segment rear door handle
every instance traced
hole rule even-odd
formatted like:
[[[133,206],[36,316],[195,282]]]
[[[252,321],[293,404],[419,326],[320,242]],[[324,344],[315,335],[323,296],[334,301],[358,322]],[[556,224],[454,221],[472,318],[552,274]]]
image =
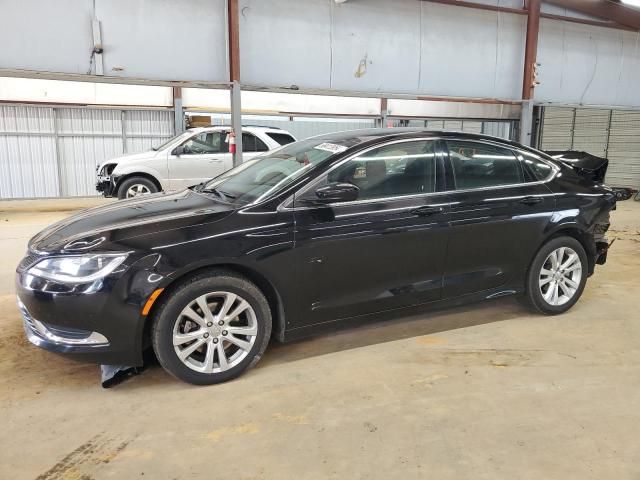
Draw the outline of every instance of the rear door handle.
[[[529,196],[522,198],[519,202],[526,205],[533,205],[542,202],[542,197],[536,196]]]
[[[211,159],[210,158],[209,163],[218,163],[222,161],[221,159]]]
[[[411,214],[419,216],[428,216],[443,212],[445,210],[441,207],[431,206],[423,206],[414,209],[410,211]]]

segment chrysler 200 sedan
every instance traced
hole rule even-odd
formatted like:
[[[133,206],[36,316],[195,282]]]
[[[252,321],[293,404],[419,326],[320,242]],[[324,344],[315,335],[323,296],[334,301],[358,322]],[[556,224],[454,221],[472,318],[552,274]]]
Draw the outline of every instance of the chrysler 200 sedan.
[[[580,175],[578,169],[520,144],[482,135],[403,129],[379,129],[337,133],[296,142],[249,161],[209,181],[173,194],[161,193],[90,209],[54,224],[30,240],[27,255],[17,267],[18,302],[29,341],[43,348],[100,364],[141,365],[144,349],[152,347],[162,367],[178,378],[194,384],[211,384],[233,379],[259,360],[272,336],[283,342],[343,325],[373,321],[375,314],[419,306],[443,306],[514,294],[542,315],[564,313],[578,300],[595,265],[606,262],[609,213],[615,206],[615,197],[607,186]]]

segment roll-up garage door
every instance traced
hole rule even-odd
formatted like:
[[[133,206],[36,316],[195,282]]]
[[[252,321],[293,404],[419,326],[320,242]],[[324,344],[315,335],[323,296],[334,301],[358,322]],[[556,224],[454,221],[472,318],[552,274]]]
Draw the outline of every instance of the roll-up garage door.
[[[611,118],[611,126],[608,151],[609,165],[606,180],[610,185],[640,188],[640,112],[634,111],[613,110]]]
[[[573,135],[572,150],[585,151],[600,157],[606,157],[609,120],[611,110],[591,109],[576,109],[574,122]]]
[[[540,145],[541,150],[566,150],[571,149],[573,128],[574,108],[550,107],[544,107],[543,126]]]
[[[542,150],[577,150],[608,158],[609,165],[605,182],[613,186],[626,186],[636,188],[640,187],[640,111],[555,107],[545,107],[539,145]]]

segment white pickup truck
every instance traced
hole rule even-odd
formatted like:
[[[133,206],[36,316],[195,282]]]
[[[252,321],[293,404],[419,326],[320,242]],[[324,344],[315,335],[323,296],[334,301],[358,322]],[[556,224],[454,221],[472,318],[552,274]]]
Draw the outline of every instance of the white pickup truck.
[[[102,162],[97,168],[97,191],[108,197],[116,196],[121,199],[162,191],[179,190],[215,177],[233,167],[232,155],[229,151],[228,137],[230,126],[218,126],[191,129],[146,152],[122,156]],[[294,137],[284,130],[272,127],[252,126],[242,126],[243,159],[245,160],[295,141]]]

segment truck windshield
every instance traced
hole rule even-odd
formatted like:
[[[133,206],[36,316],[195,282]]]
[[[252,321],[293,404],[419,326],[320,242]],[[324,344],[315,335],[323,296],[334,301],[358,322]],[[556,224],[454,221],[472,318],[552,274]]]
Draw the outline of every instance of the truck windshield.
[[[344,145],[329,143],[326,139],[313,138],[306,140],[292,143],[261,156],[248,161],[214,179],[202,187],[201,192],[215,195],[224,201],[235,204],[243,205],[262,200],[284,189],[307,172],[322,163],[330,157],[347,149]]]
[[[157,146],[152,147],[152,151],[157,151],[161,150],[165,148],[170,144],[179,139],[185,139],[190,136],[193,135],[193,131],[187,131],[180,134],[178,135],[173,137],[161,144]]]

